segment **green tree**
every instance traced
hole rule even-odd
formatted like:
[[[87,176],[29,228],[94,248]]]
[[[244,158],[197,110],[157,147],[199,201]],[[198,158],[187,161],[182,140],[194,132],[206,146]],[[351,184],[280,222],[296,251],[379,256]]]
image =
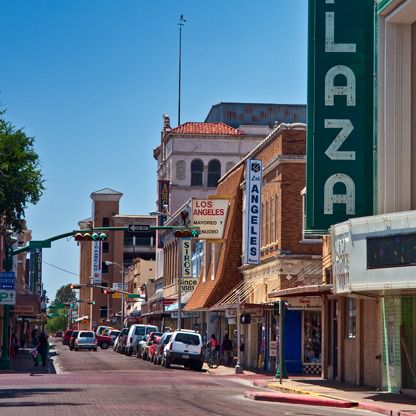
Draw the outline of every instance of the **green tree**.
[[[9,122],[5,120],[4,116],[5,112],[0,110],[0,230],[4,233],[6,229],[20,230],[22,220],[25,215],[25,210],[29,203],[34,204],[38,203],[44,189],[43,179],[39,164],[39,157],[34,148],[34,138],[27,136],[22,129],[18,129]]]
[[[71,303],[75,302],[76,298],[75,294],[71,288],[69,283],[68,285],[64,285],[59,288],[56,293],[55,298],[51,303],[51,306],[62,303]]]

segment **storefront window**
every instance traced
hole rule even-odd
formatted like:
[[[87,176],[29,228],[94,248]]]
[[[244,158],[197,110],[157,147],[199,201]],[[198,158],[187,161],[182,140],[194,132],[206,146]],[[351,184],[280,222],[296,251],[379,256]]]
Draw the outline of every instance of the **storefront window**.
[[[347,309],[346,313],[347,317],[347,323],[346,327],[347,333],[347,338],[352,339],[356,338],[356,304],[355,299],[351,298],[348,298],[346,304]]]
[[[303,317],[304,317],[303,321],[304,349],[304,363],[312,363],[321,364],[321,311],[304,311]]]

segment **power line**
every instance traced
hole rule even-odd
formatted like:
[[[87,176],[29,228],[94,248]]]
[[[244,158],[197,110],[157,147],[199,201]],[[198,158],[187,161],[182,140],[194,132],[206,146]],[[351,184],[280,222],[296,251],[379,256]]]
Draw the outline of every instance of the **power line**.
[[[49,263],[43,260],[42,259],[42,263],[43,263],[49,266],[65,272],[76,276],[79,276],[79,273],[75,273],[71,271],[69,271],[60,267]]]

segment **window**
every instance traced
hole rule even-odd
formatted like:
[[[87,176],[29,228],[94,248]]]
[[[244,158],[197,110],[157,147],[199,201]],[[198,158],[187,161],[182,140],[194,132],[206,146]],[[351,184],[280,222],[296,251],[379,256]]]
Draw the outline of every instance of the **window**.
[[[221,176],[221,163],[217,160],[211,160],[208,165],[208,187],[216,187]]]
[[[346,324],[347,335],[346,333],[348,339],[354,339],[356,336],[356,300],[353,298],[347,298],[346,305],[347,326]]]
[[[264,245],[270,244],[268,243],[270,242],[269,235],[269,225],[270,221],[269,212],[269,202],[266,198],[265,211],[265,238]]]
[[[186,333],[177,333],[177,334],[174,340],[176,342],[180,342],[184,344],[191,345],[196,345],[196,346],[200,345],[199,336],[197,335]]]
[[[103,217],[102,220],[102,226],[105,227],[109,227],[110,224],[109,217]]]
[[[303,324],[304,328],[303,333],[304,346],[303,351],[303,359],[304,363],[314,363],[316,364],[321,363],[321,311],[303,311]]]
[[[105,306],[101,306],[100,309],[100,318],[107,318],[107,307]]]
[[[140,336],[146,335],[145,334],[145,327],[143,326],[139,326],[141,327],[136,327],[135,330],[135,335]]]
[[[203,186],[203,163],[200,159],[196,159],[191,162],[191,186]]]
[[[274,229],[275,237],[275,241],[278,241],[278,224],[279,226],[278,219],[278,195],[276,195],[275,198],[275,225]]]
[[[109,266],[104,262],[102,262],[102,273],[104,274],[108,273],[109,269]]]
[[[234,165],[234,162],[227,162],[226,165],[226,170],[225,170],[226,172],[230,170]]]
[[[271,242],[272,242],[276,241],[275,236],[275,213],[273,212],[274,208],[274,199],[272,196],[270,203],[270,238]]]
[[[80,332],[79,334],[79,338],[94,338],[94,333],[92,332]]]
[[[102,252],[105,253],[109,253],[109,242],[103,242],[102,245]]]
[[[186,176],[186,164],[184,160],[181,160],[176,162],[176,176],[177,180],[185,180]]]

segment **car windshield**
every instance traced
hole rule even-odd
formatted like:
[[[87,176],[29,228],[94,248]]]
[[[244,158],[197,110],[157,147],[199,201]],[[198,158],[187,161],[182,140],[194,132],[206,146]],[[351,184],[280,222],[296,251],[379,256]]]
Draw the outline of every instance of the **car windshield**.
[[[194,334],[182,333],[177,333],[175,339],[176,342],[180,342],[189,345],[199,345],[200,343],[199,338],[198,336]]]
[[[81,332],[79,335],[80,338],[90,338],[94,337],[94,333],[92,332]]]
[[[145,333],[145,327],[136,327],[135,330],[135,335],[144,335]]]
[[[146,334],[150,334],[150,332],[156,331],[159,329],[156,327],[147,327],[146,330]]]

